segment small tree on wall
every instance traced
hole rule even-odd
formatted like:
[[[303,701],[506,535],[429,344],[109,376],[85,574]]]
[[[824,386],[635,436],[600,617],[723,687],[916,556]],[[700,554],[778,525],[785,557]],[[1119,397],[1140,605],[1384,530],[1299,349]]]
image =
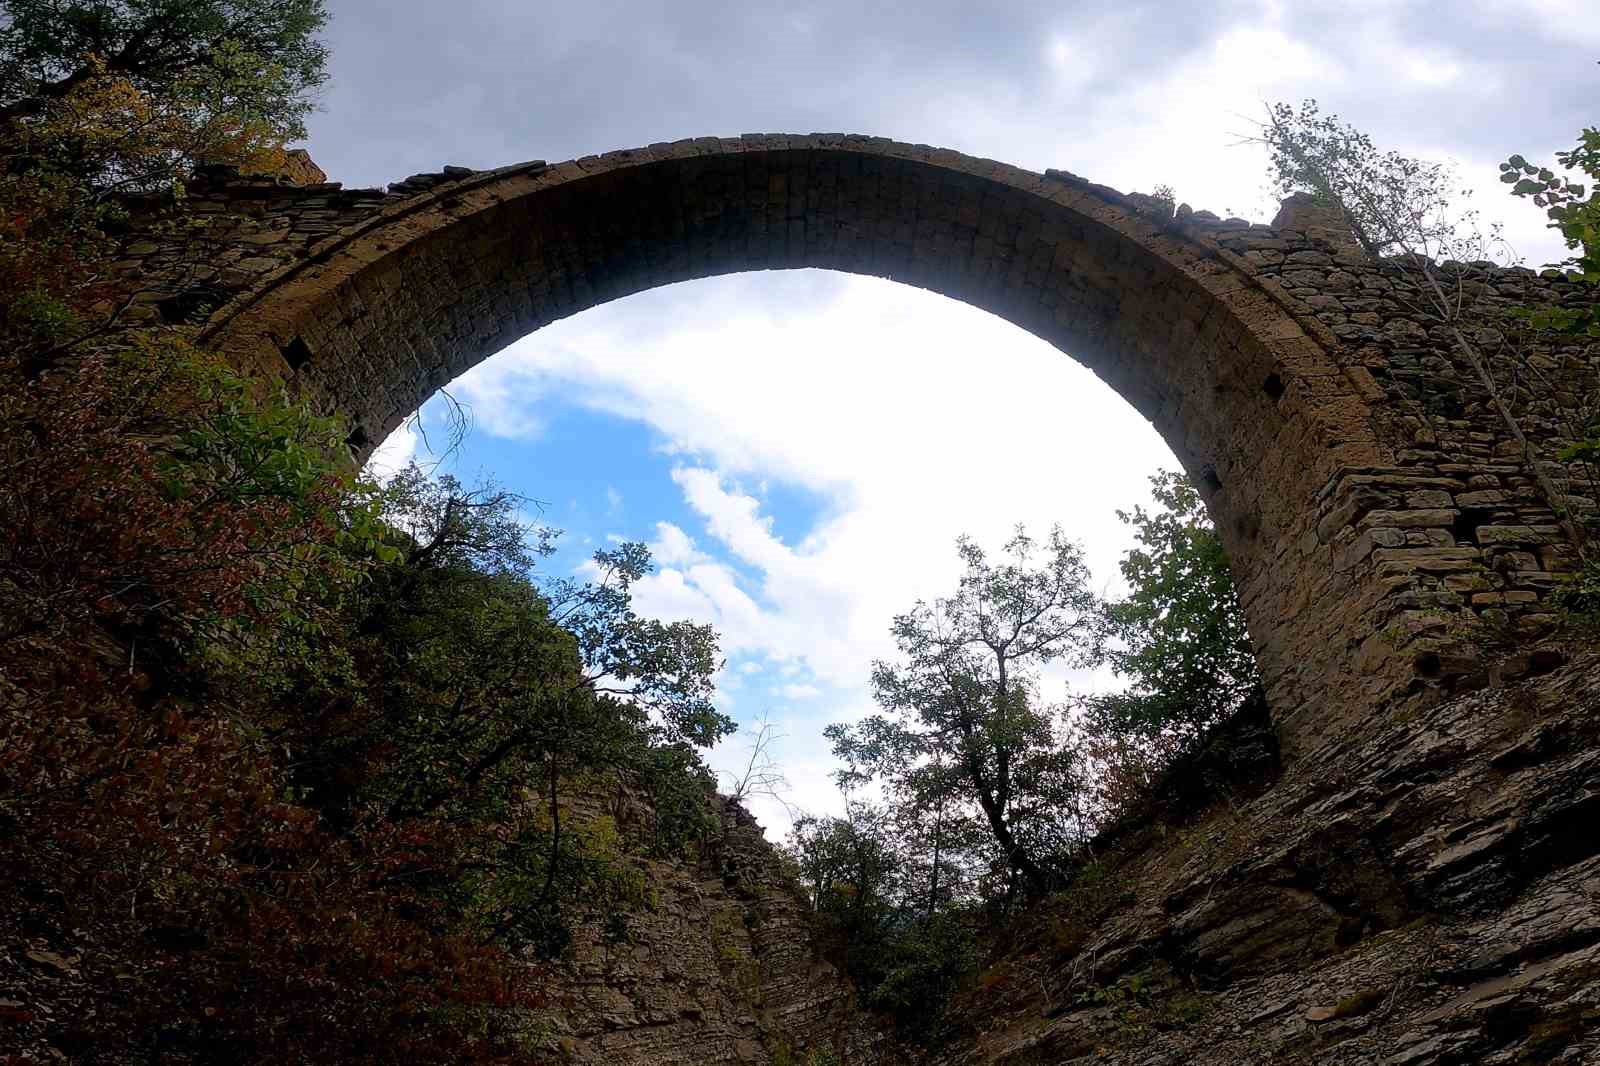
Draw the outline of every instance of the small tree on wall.
[[[1281,102],[1270,107],[1257,139],[1267,147],[1273,179],[1280,194],[1309,193],[1319,202],[1336,208],[1361,246],[1374,258],[1385,257],[1415,282],[1421,301],[1411,309],[1436,322],[1484,388],[1497,415],[1569,539],[1582,555],[1587,538],[1570,515],[1566,498],[1543,467],[1511,402],[1515,386],[1497,379],[1494,363],[1509,362],[1515,375],[1525,373],[1530,362],[1511,343],[1504,321],[1473,321],[1477,311],[1468,293],[1473,266],[1487,265],[1490,250],[1500,242],[1496,229],[1485,234],[1475,211],[1461,207],[1469,193],[1449,166],[1378,149],[1368,135],[1334,115],[1323,115],[1314,99],[1297,107]],[[1448,273],[1439,263],[1454,262]]]

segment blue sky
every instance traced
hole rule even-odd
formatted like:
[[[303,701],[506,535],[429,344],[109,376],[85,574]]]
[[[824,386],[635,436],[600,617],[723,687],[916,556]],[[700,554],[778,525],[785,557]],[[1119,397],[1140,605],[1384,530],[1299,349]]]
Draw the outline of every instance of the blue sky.
[[[1600,6],[1543,0],[1128,0],[1015,0],[1007,3],[720,0],[600,0],[575,6],[480,0],[426,6],[331,0],[332,79],[311,128],[309,151],[336,181],[374,185],[451,163],[487,168],[532,158],[556,160],[687,136],[836,129],[936,144],[1037,169],[1061,167],[1130,192],[1169,183],[1193,207],[1267,220],[1274,212],[1260,148],[1239,142],[1267,101],[1314,96],[1389,147],[1456,160],[1487,219],[1504,221],[1515,248],[1536,265],[1558,255],[1536,211],[1508,200],[1494,164],[1513,151],[1546,158],[1597,117]],[[1146,499],[1146,476],[1173,460],[1154,432],[1092,374],[1024,332],[962,304],[880,280],[797,270],[707,279],[634,295],[538,330],[449,386],[473,410],[474,430],[447,468],[468,479],[483,473],[549,506],[544,519],[568,531],[554,568],[571,568],[612,536],[651,542],[661,569],[637,590],[641,610],[718,624],[730,666],[721,679],[726,708],[746,723],[768,711],[787,735],[779,754],[800,807],[835,807],[821,727],[868,712],[870,661],[888,654],[892,614],[953,586],[957,534],[996,544],[1017,521],[1040,531],[1057,521],[1083,543],[1097,580],[1110,588],[1129,536],[1113,512]],[[387,441],[379,462],[402,459],[420,444],[406,432]],[[775,804],[756,805],[764,824],[781,833],[788,818]],[[1104,678],[1055,676],[1052,691],[1107,683]],[[739,760],[738,740],[711,756],[720,768]]]

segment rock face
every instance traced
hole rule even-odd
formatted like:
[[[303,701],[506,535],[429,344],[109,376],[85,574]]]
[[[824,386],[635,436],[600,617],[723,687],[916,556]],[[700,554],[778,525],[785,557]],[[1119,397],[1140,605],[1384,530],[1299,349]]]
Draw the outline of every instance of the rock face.
[[[802,1066],[811,1053],[830,1054],[842,1066],[888,1066],[899,1061],[871,1018],[857,1009],[853,989],[841,975],[812,951],[807,906],[753,819],[736,804],[721,800],[722,832],[697,864],[651,862],[644,867],[653,905],[628,917],[626,937],[614,943],[595,925],[578,930],[571,959],[554,970],[549,1002],[536,1019],[543,1043],[557,1061],[635,1066]]]
[[[1277,785],[1236,809],[1225,803],[1162,838],[1152,835],[1108,859],[1126,892],[1087,940],[1066,953],[1025,947],[1000,960],[986,981],[999,995],[974,995],[963,1007],[968,1036],[931,1060],[941,1066],[1101,1063],[1224,1066],[1261,1062],[1409,1066],[1600,1062],[1600,656],[1592,654],[1565,669],[1448,701],[1426,711],[1400,711],[1291,765]],[[1153,992],[1129,993],[1136,975],[1165,975]]]
[[[1273,1062],[1341,1066],[1520,1066],[1600,1063],[1600,651],[1546,673],[1460,696],[1427,709],[1395,708],[1366,735],[1345,737],[1290,763],[1275,783],[1159,824],[1138,825],[1112,846],[1091,886],[1045,904],[957,1004],[951,1043],[916,1056],[896,1046],[855,1006],[847,982],[810,952],[806,910],[754,822],[735,806],[725,808],[723,841],[697,865],[651,864],[659,903],[631,920],[628,942],[607,946],[599,929],[586,929],[543,1019],[568,1062],[784,1065],[824,1049],[846,1064],[945,1066],[1232,1066]],[[1060,937],[1062,904],[1080,891],[1106,894],[1083,936]]]

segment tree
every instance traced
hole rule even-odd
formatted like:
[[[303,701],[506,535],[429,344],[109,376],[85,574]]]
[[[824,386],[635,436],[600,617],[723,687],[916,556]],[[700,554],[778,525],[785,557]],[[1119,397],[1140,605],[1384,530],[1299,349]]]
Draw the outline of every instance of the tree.
[[[720,665],[716,632],[710,625],[682,621],[667,623],[639,616],[632,608],[631,587],[653,569],[649,551],[643,543],[630,542],[593,553],[591,581],[561,578],[543,581],[541,591],[549,602],[552,620],[575,636],[586,682],[597,692],[622,698],[652,715],[654,732],[666,742],[683,742],[706,748],[737,729],[735,722],[714,708],[714,676]]]
[[[1581,183],[1530,162],[1518,153],[1500,165],[1502,181],[1511,185],[1511,195],[1526,198],[1545,211],[1551,229],[1558,230],[1572,255],[1560,265],[1575,270],[1590,286],[1600,284],[1600,128],[1589,127],[1581,131],[1577,145],[1556,155],[1557,164],[1568,171],[1576,171],[1589,180]],[[1600,301],[1585,309],[1553,309],[1539,317],[1540,324],[1572,335],[1600,336]]]
[[[62,163],[74,140],[60,136],[75,109],[109,89],[126,91],[125,108],[140,117],[146,149],[156,140],[163,150],[143,152],[145,166],[107,165],[137,157],[113,150],[77,160],[76,172],[99,188],[146,188],[158,185],[200,162],[232,162],[252,149],[276,147],[305,135],[304,119],[312,107],[310,95],[326,78],[327,49],[316,36],[328,20],[324,0],[4,0],[0,13],[0,124],[52,130],[55,162]]]
[[[1260,142],[1266,145],[1275,182],[1283,196],[1302,191],[1339,210],[1360,244],[1373,258],[1389,254],[1391,262],[1416,281],[1422,300],[1416,310],[1434,319],[1481,383],[1510,438],[1516,442],[1525,465],[1580,556],[1587,541],[1581,528],[1571,519],[1566,501],[1535,453],[1507,393],[1493,373],[1490,360],[1468,320],[1472,310],[1463,296],[1464,264],[1484,262],[1497,233],[1483,234],[1475,213],[1459,206],[1468,194],[1448,166],[1377,149],[1369,136],[1334,115],[1323,115],[1313,99],[1296,108],[1286,103],[1273,104],[1260,128]],[[1435,260],[1456,262],[1457,270],[1447,275]]]
[[[820,943],[850,977],[867,1007],[892,1015],[904,1036],[926,1043],[935,1035],[945,1002],[975,966],[977,951],[971,901],[944,896],[935,910],[924,910],[925,855],[905,833],[900,811],[847,797],[844,817],[804,817],[796,821],[787,846],[813,903],[815,925]]]
[[[1029,891],[1044,892],[1059,879],[1053,865],[1079,833],[1061,813],[1070,795],[1082,786],[1077,760],[1060,746],[1055,711],[1039,702],[1038,670],[1047,664],[1088,665],[1099,639],[1101,614],[1080,551],[1056,526],[1043,546],[1019,528],[1004,548],[1004,561],[992,563],[981,548],[964,536],[957,547],[965,568],[955,594],[896,617],[892,627],[901,660],[873,665],[874,697],[889,714],[870,716],[854,726],[829,726],[835,754],[847,763],[846,779],[861,781],[882,777],[900,798],[942,812],[944,803],[976,805],[989,830],[1010,890],[1019,877]]]
[[[800,872],[802,883],[811,895],[814,912],[825,916],[847,944],[860,944],[867,926],[878,922],[901,902],[899,878],[903,866],[888,817],[882,807],[860,802],[847,802],[845,818],[802,816],[794,822],[787,844]]]
[[[695,748],[708,747],[734,728],[712,701],[718,647],[711,627],[643,619],[634,611],[629,589],[651,566],[644,545],[626,544],[595,554],[591,580],[538,577],[534,564],[553,551],[554,531],[521,520],[522,498],[491,486],[467,489],[451,476],[430,477],[414,464],[393,477],[383,495],[400,550],[394,564],[376,574],[358,614],[359,657],[374,680],[371,707],[349,707],[342,684],[327,693],[329,711],[354,723],[351,729],[315,722],[317,756],[302,758],[302,780],[332,816],[349,823],[373,808],[394,824],[443,817],[461,824],[507,823],[519,827],[504,845],[474,853],[461,905],[490,933],[556,955],[566,944],[571,910],[614,902],[623,871],[596,854],[563,811],[564,786],[581,774],[639,774],[661,793],[693,792],[703,804],[706,779]]]
[[[1105,660],[1131,684],[1124,691],[1091,697],[1088,703],[1097,720],[1112,733],[1148,739],[1171,731],[1185,744],[1196,739],[1207,727],[1236,711],[1261,681],[1225,551],[1197,491],[1182,473],[1162,470],[1150,478],[1156,510],[1117,511],[1119,519],[1133,528],[1138,546],[1125,554],[1119,565],[1130,592],[1125,599],[1106,605],[1115,641],[1105,648]]]
[[[286,141],[302,136],[313,90],[323,81],[327,51],[316,35],[328,19],[322,0],[0,0],[0,359],[32,378],[70,352],[124,330],[142,284],[108,269],[115,234],[129,220],[128,194],[143,194],[146,217],[181,193],[182,183],[202,164],[230,165],[258,173],[274,173],[284,165]],[[204,229],[203,218],[191,217],[149,223],[169,236],[195,237]]]
[[[1584,128],[1574,148],[1556,153],[1557,164],[1588,179],[1580,183],[1516,154],[1500,165],[1502,181],[1512,186],[1511,195],[1526,198],[1545,211],[1550,227],[1560,233],[1571,255],[1561,264],[1589,287],[1585,305],[1518,309],[1517,313],[1534,327],[1569,337],[1600,337],[1600,265],[1600,128]],[[1567,425],[1568,442],[1556,455],[1560,460],[1580,464],[1591,490],[1600,488],[1600,379],[1595,379],[1579,402],[1578,416]],[[1600,617],[1600,567],[1590,558],[1576,578],[1557,592],[1557,601],[1571,613],[1592,621]],[[1548,386],[1541,368],[1530,363],[1528,369],[1535,379]]]
[[[794,809],[788,801],[789,782],[775,756],[776,747],[786,736],[771,719],[769,713],[764,712],[757,718],[754,728],[746,731],[749,739],[743,766],[733,771],[725,771],[722,776],[725,782],[724,793],[740,805],[757,796],[769,798],[783,806],[793,815]]]

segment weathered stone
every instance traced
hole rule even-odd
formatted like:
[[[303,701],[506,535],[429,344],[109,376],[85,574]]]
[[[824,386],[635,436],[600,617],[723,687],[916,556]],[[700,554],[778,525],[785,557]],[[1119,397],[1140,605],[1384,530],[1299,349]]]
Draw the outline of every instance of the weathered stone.
[[[1453,509],[1457,505],[1450,493],[1440,490],[1425,490],[1408,493],[1406,497],[1406,506],[1411,509]]]
[[[1363,527],[1380,526],[1399,528],[1446,527],[1451,525],[1459,512],[1453,509],[1436,509],[1428,509],[1393,511],[1372,511],[1361,520]]]
[[[1506,526],[1481,526],[1475,530],[1476,540],[1482,545],[1535,545],[1544,543],[1559,535],[1559,528],[1553,527]]]
[[[1588,1063],[1600,1042],[1600,839],[1588,829],[1599,810],[1600,662],[1593,653],[1571,664],[1545,662],[1541,676],[1385,718],[1375,729],[1331,743],[1253,800],[1182,812],[1183,835],[1147,833],[1099,856],[1100,869],[1133,894],[1071,958],[1058,960],[1019,941],[996,960],[990,973],[1086,974],[1082,988],[1109,987],[1166,959],[1179,959],[1202,995],[1190,1020],[1126,1031],[1162,1009],[1110,1017],[1087,996],[1031,1024],[1022,1023],[1039,992],[972,994],[959,1008],[975,1034],[932,1056],[937,1066],[1003,1066],[1078,1061],[1130,1066],[1288,1062],[1326,1066]]]

